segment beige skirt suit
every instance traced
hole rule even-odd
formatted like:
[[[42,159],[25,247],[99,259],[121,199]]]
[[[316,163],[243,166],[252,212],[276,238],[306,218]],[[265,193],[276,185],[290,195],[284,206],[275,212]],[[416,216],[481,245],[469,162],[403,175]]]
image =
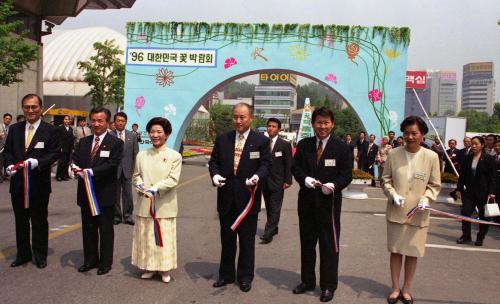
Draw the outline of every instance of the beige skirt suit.
[[[142,195],[138,195],[138,199],[134,211],[136,222],[134,228],[132,250],[132,264],[143,270],[154,271],[166,271],[177,268],[176,225],[176,218],[178,209],[176,188],[180,177],[182,161],[181,155],[177,152],[165,146],[157,149],[153,147],[137,154],[133,181],[135,185],[143,183],[145,188],[155,187],[159,190],[155,197],[156,216],[160,224],[163,241],[163,247],[156,246],[154,232],[154,221],[149,212],[150,204],[150,200]]]
[[[437,154],[431,150],[422,147],[417,153],[409,153],[403,146],[392,149],[387,158],[382,178],[384,194],[388,197],[386,214],[387,224],[387,247],[390,252],[415,257],[424,257],[425,246],[429,224],[429,211],[418,211],[410,218],[405,215],[416,206],[422,198],[430,204],[436,199],[441,187],[439,159]],[[392,197],[395,192],[406,199],[403,207],[393,204]]]

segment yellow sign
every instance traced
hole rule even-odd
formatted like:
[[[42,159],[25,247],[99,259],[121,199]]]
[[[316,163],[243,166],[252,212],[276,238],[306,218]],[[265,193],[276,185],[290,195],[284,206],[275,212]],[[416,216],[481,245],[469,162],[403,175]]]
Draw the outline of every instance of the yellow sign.
[[[88,117],[89,113],[90,112],[77,110],[63,108],[59,108],[57,109],[52,109],[47,112],[46,115],[59,116],[67,115],[74,116],[84,117]]]
[[[295,86],[296,86],[297,82],[297,78],[295,74],[285,73],[260,73],[260,82],[275,83],[289,83]]]

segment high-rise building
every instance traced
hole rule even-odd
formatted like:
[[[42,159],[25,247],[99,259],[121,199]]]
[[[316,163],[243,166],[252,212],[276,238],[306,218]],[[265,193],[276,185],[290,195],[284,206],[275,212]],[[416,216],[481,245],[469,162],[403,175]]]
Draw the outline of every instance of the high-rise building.
[[[430,113],[436,114],[439,116],[455,115],[458,111],[457,106],[457,88],[456,71],[441,71],[437,70],[435,71],[427,70],[427,88],[429,91],[429,97]]]
[[[280,119],[282,123],[282,129],[286,130],[289,128],[290,122],[291,110],[296,109],[297,103],[297,94],[296,90],[297,78],[295,74],[280,72],[266,72],[259,75],[259,85],[255,86],[254,107],[254,111],[255,115],[261,116],[267,119],[273,117]]]
[[[423,107],[428,114],[430,111],[429,89],[425,86],[427,77],[427,71],[407,71],[407,86],[405,94],[405,118],[412,115],[417,116],[425,116],[420,105],[419,105],[417,97],[414,93],[412,88],[415,87],[415,90],[421,102]]]
[[[493,62],[480,62],[476,63],[470,63],[463,66],[462,95],[462,110],[471,109],[488,113],[489,115],[493,114],[493,111],[495,99],[495,81],[493,76],[494,74],[494,66]]]

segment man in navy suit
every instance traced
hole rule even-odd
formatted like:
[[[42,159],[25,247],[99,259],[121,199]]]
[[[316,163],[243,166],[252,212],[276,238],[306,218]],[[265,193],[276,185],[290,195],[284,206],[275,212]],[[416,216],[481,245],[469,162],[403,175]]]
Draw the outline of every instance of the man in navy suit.
[[[65,181],[69,180],[69,175],[68,171],[70,158],[74,145],[74,140],[73,129],[71,126],[71,120],[70,116],[66,115],[63,120],[63,124],[57,128],[58,136],[60,140],[61,144],[61,152],[57,167],[56,180],[59,181],[65,180]]]
[[[6,141],[4,155],[7,174],[11,176],[10,191],[15,218],[17,251],[17,257],[10,267],[15,267],[25,264],[33,258],[38,269],[47,267],[48,237],[48,206],[51,189],[51,165],[59,158],[60,146],[56,131],[56,127],[41,120],[43,106],[41,98],[34,94],[28,94],[22,98],[22,107],[26,120],[11,126]],[[31,161],[31,184],[29,190],[29,208],[24,207],[24,177],[22,166],[15,166],[23,161]],[[30,219],[32,228],[32,241],[30,246]]]
[[[281,129],[281,121],[276,118],[269,118],[266,124],[267,132],[271,141],[270,146],[272,163],[267,180],[263,184],[262,190],[266,208],[267,220],[264,233],[260,238],[262,240],[262,244],[266,244],[272,241],[274,235],[278,234],[278,227],[283,199],[285,190],[291,186],[292,182],[291,165],[292,167],[292,151],[290,143],[280,138],[278,134]]]
[[[84,259],[84,263],[77,271],[86,272],[94,268],[98,267],[97,275],[107,274],[111,269],[113,258],[114,231],[113,227],[114,211],[117,195],[117,169],[121,161],[123,150],[123,141],[107,132],[108,125],[111,117],[110,111],[105,108],[99,107],[91,110],[90,117],[93,135],[81,138],[75,148],[73,155],[73,169],[79,177],[78,182],[77,203],[81,208]],[[101,213],[97,215],[92,215],[84,183],[82,170],[87,170],[91,176],[94,191]]]
[[[221,243],[222,247],[218,281],[212,285],[217,288],[232,283],[237,279],[243,292],[248,292],[251,288],[251,284],[254,276],[255,244],[255,238],[258,214],[260,210],[261,186],[268,174],[270,163],[270,154],[269,139],[263,135],[250,129],[253,118],[253,108],[243,102],[233,106],[232,117],[233,126],[235,130],[218,136],[216,139],[209,163],[209,171],[212,178],[213,185],[217,187],[217,210],[219,215],[221,230]],[[237,269],[235,270],[236,245],[238,235],[240,248]],[[250,190],[255,192],[253,204],[252,203]]]
[[[334,126],[334,119],[332,111],[324,107],[314,109],[312,116],[312,123],[316,136],[303,139],[298,143],[293,165],[292,172],[300,187],[298,198],[298,208],[301,251],[301,283],[293,290],[293,294],[301,294],[307,291],[315,289],[316,285],[315,267],[316,263],[316,246],[319,241],[320,259],[320,287],[322,291],[319,301],[324,302],[332,300],[338,283],[339,242],[340,232],[340,219],[342,200],[342,191],[352,180],[353,159],[348,146],[343,142],[333,137],[331,133]]]
[[[369,142],[367,146],[367,148],[364,152],[366,153],[364,160],[364,166],[363,171],[367,172],[373,176],[371,183],[371,187],[375,187],[375,178],[374,169],[376,158],[378,154],[379,148],[377,144],[375,144],[375,138],[376,138],[374,134],[369,135]]]

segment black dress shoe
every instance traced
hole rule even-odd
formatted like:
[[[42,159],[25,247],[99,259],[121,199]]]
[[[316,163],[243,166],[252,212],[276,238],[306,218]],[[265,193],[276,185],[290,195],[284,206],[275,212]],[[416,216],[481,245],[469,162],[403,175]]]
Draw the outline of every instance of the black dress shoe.
[[[213,287],[215,288],[219,288],[227,285],[230,284],[234,283],[234,280],[230,280],[220,279],[219,280],[213,283]]]
[[[122,223],[121,219],[114,219],[113,223],[114,225],[118,225],[118,224]]]
[[[402,293],[401,290],[396,298],[391,298],[390,295],[388,296],[387,301],[388,304],[395,304],[400,300],[398,299],[402,298]]]
[[[476,246],[483,246],[483,239],[476,239],[475,243],[473,244]]]
[[[306,292],[307,291],[311,291],[315,289],[315,286],[313,286],[303,283],[301,283],[294,288],[296,289],[293,289],[293,293],[296,294],[302,294]]]
[[[244,292],[247,292],[251,290],[251,282],[247,281],[242,281],[244,282],[240,282],[240,290]]]
[[[400,299],[403,304],[413,304],[413,298],[411,294],[410,293],[410,297],[411,298],[407,299],[401,294],[401,295]]]
[[[42,269],[46,267],[47,267],[47,263],[46,259],[36,259],[35,261],[35,265],[39,268]]]
[[[323,290],[320,296],[320,301],[323,302],[327,302],[332,300],[334,296],[334,291],[326,289],[324,290]]]
[[[462,244],[471,242],[473,240],[469,237],[466,237],[462,236],[455,242],[458,244]]]
[[[126,219],[125,222],[125,224],[132,225],[132,226],[136,224],[135,223],[133,219]]]
[[[261,238],[260,236],[261,242],[261,244],[267,244],[272,242],[273,238],[273,236],[267,237],[269,236],[262,236]]]
[[[62,178],[58,177],[55,179],[58,181],[62,181]]]
[[[109,266],[100,266],[97,271],[97,275],[103,275],[108,273],[111,269],[111,267]]]
[[[97,268],[97,265],[94,265],[84,264],[78,268],[78,272],[87,272],[92,269]]]
[[[62,180],[67,181],[71,180],[70,179],[69,177],[66,177]]]
[[[10,267],[17,267],[25,264],[29,262],[30,260],[31,262],[31,257],[30,259],[26,259],[16,258],[16,260],[11,263]]]

